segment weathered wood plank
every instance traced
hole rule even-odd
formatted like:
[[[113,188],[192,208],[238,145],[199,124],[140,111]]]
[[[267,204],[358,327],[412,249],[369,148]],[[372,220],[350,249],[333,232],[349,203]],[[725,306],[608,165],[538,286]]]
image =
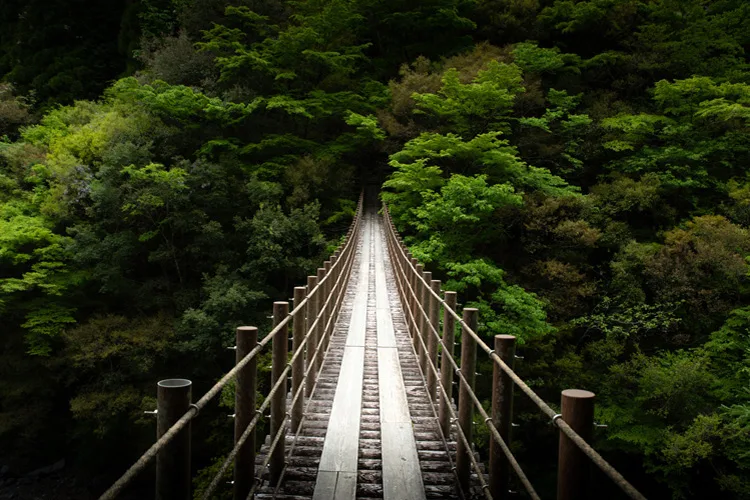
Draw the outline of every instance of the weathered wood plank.
[[[384,267],[384,259],[389,258],[383,244],[383,239],[380,235],[375,240],[376,309],[378,347],[387,347],[396,348],[397,346],[391,313],[386,280],[386,275]]]
[[[425,499],[425,493],[408,404],[406,391],[401,370],[386,284],[384,264],[385,252],[382,235],[375,239],[376,270],[376,299],[378,342],[378,370],[379,378],[383,496],[384,500],[418,500]]]
[[[320,471],[313,495],[313,500],[349,500],[355,498],[357,483],[357,474],[349,472],[325,471]]]
[[[357,472],[358,444],[361,408],[362,368],[364,361],[364,347],[346,347],[342,363],[339,387],[334,400],[320,463],[319,471],[336,471]]]
[[[334,498],[336,487],[338,472],[334,471],[319,471],[317,477],[313,497],[315,499],[325,500]]]
[[[365,342],[367,309],[367,301],[370,278],[369,273],[369,265],[371,248],[373,225],[372,221],[366,220],[363,232],[363,244],[360,262],[358,283],[346,341],[346,346],[364,346]]]
[[[425,499],[425,490],[423,482],[411,424],[401,422],[397,423],[383,422],[381,429],[382,442],[383,494],[384,500],[416,500]]]
[[[356,477],[359,449],[359,437],[362,408],[362,394],[364,370],[365,342],[369,280],[369,265],[373,226],[373,222],[367,219],[363,233],[363,246],[359,265],[360,277],[357,287],[340,370],[319,467],[317,483],[323,483],[321,487],[316,486],[313,498],[319,500],[334,498],[342,500],[354,500],[356,491]],[[334,484],[334,495],[329,495],[330,491],[331,473],[335,473]],[[351,473],[342,476],[338,473]]]
[[[379,390],[380,388],[380,418],[381,426],[385,423],[408,423],[411,427],[411,420],[407,402],[406,393],[401,375],[398,353],[396,348],[378,348]],[[412,443],[415,441],[412,435]]]
[[[357,473],[345,472],[339,472],[336,486],[336,490],[332,500],[347,500],[355,498],[357,485]]]

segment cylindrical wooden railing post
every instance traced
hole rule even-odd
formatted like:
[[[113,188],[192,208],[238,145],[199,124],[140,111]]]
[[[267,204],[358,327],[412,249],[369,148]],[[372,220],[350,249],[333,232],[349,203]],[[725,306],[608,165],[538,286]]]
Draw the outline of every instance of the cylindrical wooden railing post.
[[[156,500],[191,500],[191,476],[190,469],[191,455],[190,422],[171,442],[164,446],[157,454],[156,469]],[[157,382],[157,441],[190,409],[192,381],[184,379],[168,379]]]
[[[423,319],[420,309],[423,298],[423,290],[421,278],[424,274],[424,266],[421,264],[416,264],[416,272],[414,276],[414,290],[415,292],[413,312],[415,320],[415,333],[413,340],[414,349],[419,361],[421,350],[419,336],[423,335],[424,326]]]
[[[324,327],[327,320],[324,308],[326,297],[325,290],[325,286],[320,286],[321,281],[325,278],[326,273],[324,268],[317,268],[317,282],[319,286],[316,298],[317,308],[317,312],[319,316],[318,322],[315,331],[315,345],[318,345],[324,337]],[[315,365],[313,369],[317,374],[320,370],[326,350],[325,340],[323,340],[320,349],[315,358]]]
[[[331,333],[332,335],[338,311],[338,301],[339,287],[343,284],[339,282],[339,277],[340,279],[342,269],[341,267],[342,263],[337,265],[337,263],[341,257],[339,249],[331,256],[331,265],[333,270],[332,283],[332,293],[331,316],[333,318],[331,328]]]
[[[306,308],[306,313],[305,334],[310,336],[307,342],[306,359],[306,367],[308,368],[315,363],[314,355],[316,351],[317,343],[315,331],[310,329],[318,313],[317,304],[317,299],[320,295],[316,292],[312,297],[310,294],[315,288],[317,284],[317,276],[307,276],[307,288],[308,300]],[[310,398],[317,377],[317,373],[314,368],[309,373],[306,380],[305,395]]]
[[[430,312],[430,290],[429,285],[432,280],[432,273],[428,271],[423,271],[422,276],[424,281],[421,285],[421,293],[420,300],[424,313],[419,312],[421,323],[420,331],[424,347],[419,342],[419,360],[423,375],[427,375],[427,347],[431,333],[429,316]]]
[[[339,266],[336,264],[339,259],[339,253],[337,250],[331,257],[332,280],[331,294],[335,297],[338,291],[338,287],[337,283],[339,278],[340,272]],[[336,317],[336,302],[334,298],[331,305],[331,316],[334,318]],[[331,330],[332,334],[335,322],[335,319],[332,321]]]
[[[455,319],[449,312],[448,308],[456,311],[457,295],[455,291],[446,291],[444,299],[447,307],[444,309],[442,343],[441,366],[441,382],[447,394],[447,398],[441,397],[441,402],[439,410],[439,419],[441,428],[447,440],[450,436],[451,427],[449,406],[452,405],[452,399],[453,379],[454,373],[452,365],[449,360],[453,356],[455,341]]]
[[[513,409],[513,382],[510,378],[497,364],[493,362],[492,415],[493,424],[505,443],[509,444]],[[508,499],[510,474],[511,470],[510,465],[500,446],[491,436],[489,455],[490,465],[489,469],[490,489],[493,499]],[[513,368],[515,352],[515,336],[507,335],[495,335],[494,340],[494,351],[511,369]]]
[[[430,292],[429,301],[429,308],[430,322],[434,328],[435,332],[439,331],[439,321],[440,303],[434,295]],[[430,328],[428,331],[428,339],[427,343],[428,349],[428,363],[431,363],[437,370],[437,351],[438,339],[435,334]],[[433,404],[436,402],[436,395],[437,377],[436,373],[432,368],[428,368],[427,373],[427,387],[429,396]],[[432,280],[430,284],[432,292],[439,294],[441,290],[441,280]]]
[[[296,352],[304,340],[305,328],[305,312],[303,308],[295,314],[293,321],[293,333],[292,352]],[[296,394],[303,382],[305,367],[304,361],[305,361],[304,353],[299,353],[292,366],[292,398]],[[304,398],[300,395],[292,408],[291,415],[291,428],[292,432],[296,433],[302,420]],[[295,287],[294,291],[293,308],[296,308],[306,297],[306,287]],[[306,348],[309,350],[310,346],[306,344]]]
[[[255,357],[237,374],[235,386],[235,402],[234,441],[237,442],[255,416],[256,406],[257,366],[257,357]],[[235,500],[245,500],[252,487],[255,477],[256,433],[253,429],[235,457],[234,478],[233,488]],[[238,363],[257,346],[258,336],[258,331],[256,327],[239,327],[236,331],[236,362]]]
[[[407,299],[409,302],[409,310],[411,314],[409,318],[409,330],[411,334],[412,341],[415,351],[417,346],[417,340],[415,336],[417,332],[419,318],[416,313],[417,307],[417,298],[419,295],[417,285],[417,274],[414,270],[416,269],[418,264],[417,259],[411,256],[411,253],[407,253],[409,261],[406,271],[406,274],[409,281],[409,292],[407,295]]]
[[[558,462],[558,481],[557,500],[582,500],[588,498],[587,494],[590,459],[560,430]],[[562,419],[577,433],[586,441],[590,441],[593,429],[594,415],[594,393],[585,390],[569,389],[562,391],[561,404],[561,411]]]
[[[401,265],[399,272],[401,275],[402,288],[401,293],[402,305],[404,309],[404,313],[407,329],[407,333],[411,332],[412,326],[410,322],[408,309],[410,304],[409,298],[410,282],[410,262],[408,254],[400,255],[401,260],[400,261]]]
[[[406,298],[410,315],[408,315],[407,320],[410,333],[414,344],[415,340],[414,337],[417,330],[417,317],[415,313],[415,296],[417,291],[416,284],[416,274],[414,271],[418,263],[416,258],[412,257],[411,253],[407,251],[407,257],[408,261],[405,267],[406,276],[408,285],[407,289]]]
[[[464,494],[468,494],[470,490],[471,463],[470,454],[473,453],[471,446],[473,437],[473,402],[470,397],[470,391],[474,390],[475,382],[477,345],[464,326],[461,338],[461,362],[460,366],[461,372],[468,385],[461,383],[459,390],[459,401],[458,424],[463,431],[469,446],[468,450],[460,438],[457,441],[456,467],[459,484]],[[463,321],[472,331],[477,332],[478,316],[478,310],[474,308],[464,308],[463,313]]]
[[[325,274],[328,278],[324,284],[324,289],[325,291],[323,299],[324,308],[325,308],[326,321],[323,325],[323,334],[325,338],[324,344],[326,352],[329,344],[331,327],[328,323],[332,315],[332,305],[333,301],[329,300],[331,296],[334,281],[331,270],[331,261],[329,260],[324,262]]]
[[[271,386],[273,387],[282,376],[287,364],[289,328],[285,326],[275,334],[272,343],[272,375]],[[286,416],[285,408],[287,395],[287,377],[283,375],[283,380],[279,389],[273,396],[271,404],[270,432],[271,442],[282,427]],[[285,438],[282,436],[272,454],[269,463],[270,480],[272,485],[277,483],[284,466],[285,444]],[[289,309],[289,302],[274,302],[273,309],[273,322],[274,328],[287,316]]]

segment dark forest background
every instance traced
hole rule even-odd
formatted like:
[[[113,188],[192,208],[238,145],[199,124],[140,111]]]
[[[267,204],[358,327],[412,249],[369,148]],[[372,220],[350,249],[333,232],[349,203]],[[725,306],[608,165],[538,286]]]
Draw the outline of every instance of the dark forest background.
[[[241,324],[265,325],[272,300],[286,298],[341,240],[363,183],[383,183],[383,196],[414,254],[468,306],[480,307],[482,335],[511,333],[520,339],[518,371],[550,403],[567,387],[585,388],[597,393],[596,447],[650,498],[750,499],[750,64],[750,3],[740,0],[118,0],[4,0],[0,9],[0,461],[0,495],[13,491],[20,498],[91,498],[100,493],[153,441],[155,381],[172,376],[191,378],[199,395],[232,365],[233,328]],[[517,396],[513,449],[544,497],[554,496],[556,432],[523,396]],[[193,428],[198,491],[207,472],[231,446],[230,393],[219,406],[203,414]],[[604,478],[594,476],[597,499],[620,495]],[[65,459],[64,469],[32,480],[28,472]],[[479,376],[480,389],[489,396],[489,376]],[[479,450],[485,451],[487,436],[479,433]]]

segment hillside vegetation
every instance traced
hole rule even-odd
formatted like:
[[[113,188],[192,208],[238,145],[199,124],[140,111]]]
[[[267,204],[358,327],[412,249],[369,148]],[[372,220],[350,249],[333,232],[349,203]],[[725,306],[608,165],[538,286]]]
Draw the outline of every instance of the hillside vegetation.
[[[199,394],[232,365],[226,349],[238,324],[266,325],[271,301],[286,298],[341,240],[363,183],[377,182],[411,251],[466,305],[480,308],[481,335],[516,334],[523,357],[516,369],[551,403],[563,388],[585,388],[597,393],[596,447],[650,498],[750,499],[750,11],[744,0],[305,0],[152,0],[25,2],[12,0],[0,12],[0,236],[0,459],[18,473],[64,458],[91,496],[97,494],[153,441],[153,421],[142,413],[154,406],[155,380],[171,376],[192,377]],[[513,449],[544,497],[554,496],[556,432],[524,398],[517,397]],[[206,413],[196,426],[195,469],[208,467],[231,447],[226,408]],[[605,479],[594,477],[599,499],[615,494]],[[489,396],[489,376],[478,377],[480,390]]]

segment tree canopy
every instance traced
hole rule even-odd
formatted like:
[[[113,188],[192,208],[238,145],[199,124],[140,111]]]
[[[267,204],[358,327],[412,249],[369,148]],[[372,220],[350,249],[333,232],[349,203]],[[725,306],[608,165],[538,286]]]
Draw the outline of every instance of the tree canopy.
[[[650,498],[750,498],[750,280],[750,4],[741,0],[464,0],[390,1],[155,0],[24,2],[8,0],[0,11],[0,264],[0,463],[22,471],[66,455],[90,497],[152,440],[152,425],[141,413],[153,406],[153,381],[190,365],[197,385],[209,385],[229,366],[225,348],[239,324],[265,325],[271,301],[284,298],[335,248],[352,216],[361,185],[376,183],[411,251],[464,305],[480,308],[480,335],[515,334],[525,359],[516,368],[548,402],[556,402],[562,389],[579,386],[597,393],[597,420],[609,426],[595,434],[594,445]],[[552,462],[556,433],[519,397],[515,419],[522,424],[512,448],[544,497],[553,496]],[[206,443],[196,450],[195,469],[210,467],[232,438],[222,411],[206,416]],[[594,480],[596,498],[614,495],[606,479]]]

